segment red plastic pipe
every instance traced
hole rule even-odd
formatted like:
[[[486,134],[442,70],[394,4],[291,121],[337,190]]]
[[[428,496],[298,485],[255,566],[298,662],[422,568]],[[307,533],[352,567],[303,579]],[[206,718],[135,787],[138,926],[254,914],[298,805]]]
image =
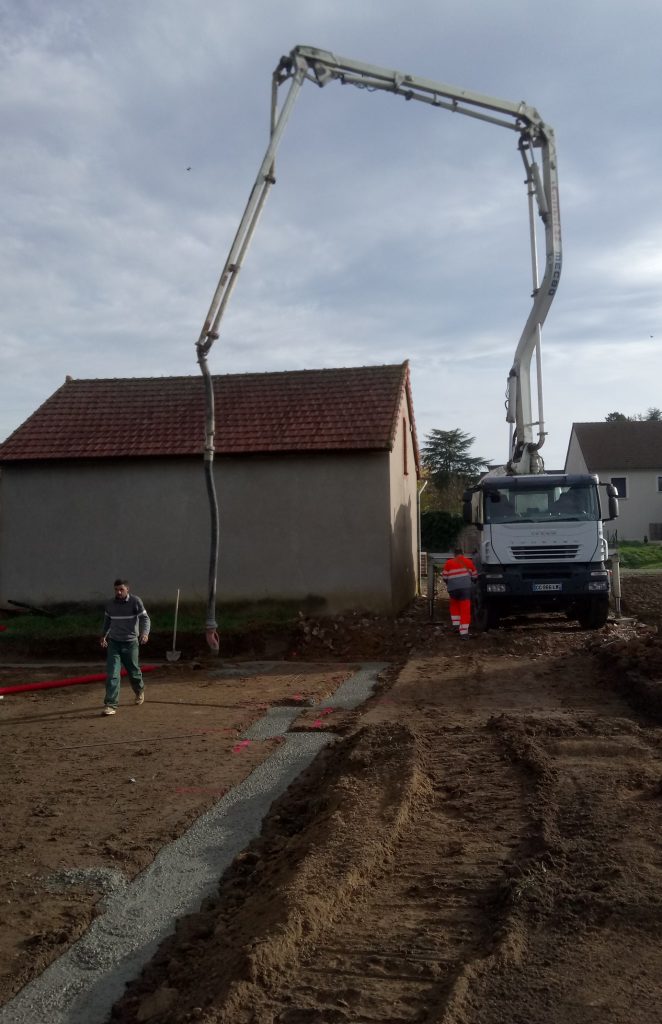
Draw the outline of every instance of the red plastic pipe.
[[[11,694],[53,688],[57,688],[93,682],[105,681],[107,677],[105,672],[100,674],[91,674],[75,677],[70,677],[62,679],[28,683],[4,687],[0,687],[0,695]],[[142,665],[141,669],[143,673],[153,671],[160,667],[159,665]],[[121,669],[121,676],[127,676],[126,669]]]

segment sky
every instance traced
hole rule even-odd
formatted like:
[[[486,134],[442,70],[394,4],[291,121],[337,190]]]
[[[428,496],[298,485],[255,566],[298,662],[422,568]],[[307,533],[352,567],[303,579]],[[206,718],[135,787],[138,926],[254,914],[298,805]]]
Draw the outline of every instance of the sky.
[[[537,108],[556,135],[564,261],[561,282],[542,333],[546,468],[563,468],[572,422],[602,420],[613,410],[632,416],[662,405],[662,77],[660,70],[662,7],[657,0],[501,0],[410,0],[406,5],[392,0],[112,0],[0,0],[0,441],[11,433],[70,376],[81,378],[198,375],[194,346],[268,142],[272,70],[298,43]],[[410,362],[415,416],[420,444],[431,430],[462,430],[475,438],[472,454],[494,463],[509,456],[504,404],[506,380],[531,302],[531,264],[526,189],[516,133],[390,95],[331,84],[322,89],[305,83],[280,145],[272,189],[208,361],[213,374]]]

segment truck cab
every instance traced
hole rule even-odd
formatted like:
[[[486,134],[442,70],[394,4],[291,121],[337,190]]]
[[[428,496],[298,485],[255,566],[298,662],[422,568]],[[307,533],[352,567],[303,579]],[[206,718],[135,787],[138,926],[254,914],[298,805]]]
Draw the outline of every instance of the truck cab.
[[[600,628],[607,620],[611,577],[607,568],[608,548],[602,523],[618,516],[617,494],[613,485],[600,485],[598,476],[542,473],[530,475],[488,475],[464,495],[463,515],[466,523],[474,525],[479,531],[480,542],[474,557],[479,574],[476,596],[476,619],[482,628],[495,628],[503,616],[532,611],[563,611],[585,628]],[[600,487],[606,487],[608,515],[603,518]]]

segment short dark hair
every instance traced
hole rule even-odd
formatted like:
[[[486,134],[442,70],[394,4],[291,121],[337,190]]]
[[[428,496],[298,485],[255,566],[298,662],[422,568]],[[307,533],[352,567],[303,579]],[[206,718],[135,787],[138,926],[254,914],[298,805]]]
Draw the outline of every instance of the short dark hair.
[[[129,585],[129,581],[127,579],[119,578],[114,581],[113,587],[123,586],[127,586]]]

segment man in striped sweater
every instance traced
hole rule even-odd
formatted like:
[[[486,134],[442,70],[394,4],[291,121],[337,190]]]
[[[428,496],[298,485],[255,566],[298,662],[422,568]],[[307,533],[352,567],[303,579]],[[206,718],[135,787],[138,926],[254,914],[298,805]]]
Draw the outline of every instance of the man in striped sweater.
[[[449,593],[450,603],[450,615],[453,628],[458,630],[461,638],[468,639],[471,616],[471,599],[473,583],[477,580],[477,571],[472,559],[464,555],[460,547],[456,547],[453,556],[445,561],[442,571],[442,577]]]
[[[150,620],[141,599],[129,593],[129,582],[124,579],[116,579],[114,583],[115,597],[106,604],[103,626],[103,634],[100,641],[101,647],[107,650],[106,668],[107,672],[106,691],[102,715],[115,715],[119,701],[121,666],[126,669],[135,696],[134,703],[141,706],[144,701],[144,685],[142,673],[139,664],[139,644],[147,643],[150,630]]]

